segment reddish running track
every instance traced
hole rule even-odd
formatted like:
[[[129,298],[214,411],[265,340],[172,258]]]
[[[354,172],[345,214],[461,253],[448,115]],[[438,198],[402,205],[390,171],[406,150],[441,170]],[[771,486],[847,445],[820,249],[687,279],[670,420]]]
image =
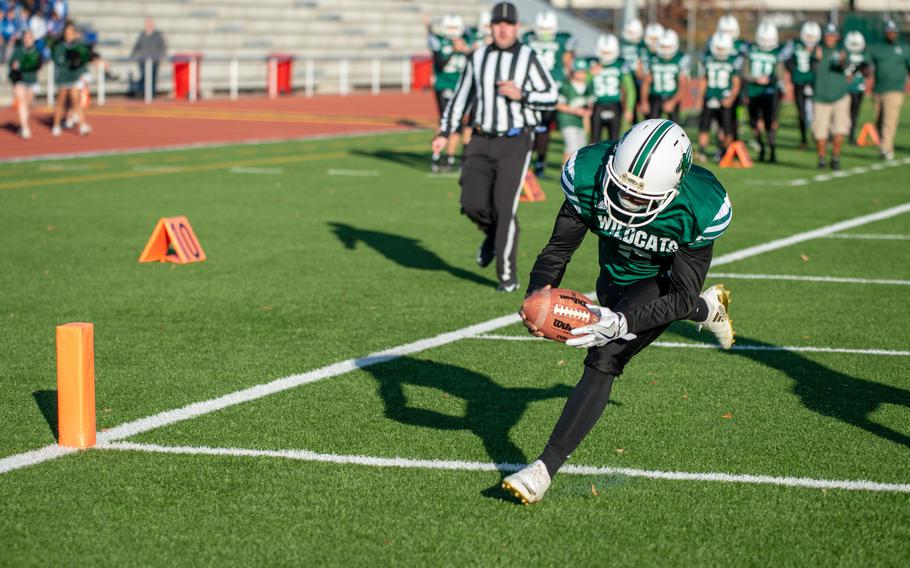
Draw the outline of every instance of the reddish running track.
[[[162,101],[149,105],[132,101],[110,101],[103,107],[92,106],[87,113],[87,120],[93,129],[90,135],[81,138],[73,131],[64,131],[60,137],[52,137],[50,131],[52,112],[43,106],[34,109],[31,121],[33,139],[26,141],[17,137],[18,117],[12,108],[0,109],[0,161],[184,146],[198,144],[236,143],[263,140],[297,139],[337,134],[381,132],[435,127],[437,114],[435,99],[431,92],[417,92],[410,94],[358,94],[346,96],[292,97],[273,100],[255,97],[236,100],[208,100],[191,103],[184,101]]]

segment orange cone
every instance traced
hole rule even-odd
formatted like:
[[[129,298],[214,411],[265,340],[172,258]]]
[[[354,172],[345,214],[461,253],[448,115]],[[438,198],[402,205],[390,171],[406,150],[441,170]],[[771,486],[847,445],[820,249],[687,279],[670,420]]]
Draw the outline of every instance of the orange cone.
[[[525,177],[522,187],[522,194],[519,201],[526,202],[536,202],[543,201],[547,198],[540,185],[538,180],[532,171],[528,170]]]
[[[874,125],[867,121],[863,126],[857,140],[857,145],[860,146],[875,145],[876,147],[880,145],[880,137]]]
[[[749,154],[743,142],[739,141],[733,141],[728,147],[724,155],[719,164],[722,168],[728,167],[749,168],[753,167],[753,163]]]

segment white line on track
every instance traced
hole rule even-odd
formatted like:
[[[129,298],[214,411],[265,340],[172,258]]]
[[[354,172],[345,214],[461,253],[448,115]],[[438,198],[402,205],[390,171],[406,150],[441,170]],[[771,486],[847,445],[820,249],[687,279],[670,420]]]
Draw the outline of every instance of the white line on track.
[[[523,464],[498,464],[486,462],[443,460],[426,460],[396,457],[390,458],[356,455],[344,455],[320,453],[304,450],[264,450],[233,448],[166,446],[121,442],[100,445],[99,449],[174,454],[243,457],[264,457],[339,464],[349,464],[387,468],[407,468],[464,471],[492,471],[511,472],[524,468]],[[910,484],[877,482],[866,480],[838,480],[711,472],[695,472],[663,471],[616,467],[574,465],[569,464],[560,469],[560,473],[580,475],[605,475],[667,480],[757,484],[818,489],[837,489],[863,491],[910,493]]]
[[[869,240],[910,240],[910,235],[898,234],[876,234],[854,233],[838,233],[829,235],[823,238],[836,239],[846,239]]]
[[[831,353],[890,356],[910,356],[910,351],[873,349],[823,347],[801,346],[775,346],[753,345],[734,345],[730,350],[737,351],[802,352]],[[720,346],[714,344],[700,343],[654,341],[651,346],[666,348],[688,348],[721,350]],[[483,334],[472,336],[471,339],[484,340],[513,341],[546,341],[546,339],[527,335],[508,335]]]
[[[99,443],[111,442],[213,412],[221,409],[257,399],[305,384],[340,375],[375,364],[393,360],[397,358],[505,327],[520,322],[518,314],[510,314],[430,338],[417,341],[358,358],[343,361],[301,374],[293,375],[226,394],[220,397],[187,405],[181,408],[167,411],[126,423],[100,433],[97,438]],[[737,251],[714,259],[711,266],[719,266],[812,239],[901,214],[910,210],[910,202],[888,209]],[[66,455],[52,452],[56,445],[49,445],[44,448],[0,458],[0,474]]]
[[[340,176],[363,177],[375,177],[380,175],[380,172],[376,170],[363,170],[341,169],[328,169],[326,173],[330,176]]]
[[[763,280],[798,281],[832,283],[844,283],[865,284],[888,285],[910,285],[910,280],[884,279],[873,279],[842,277],[820,276],[809,276],[774,274],[719,273],[712,272],[708,274],[708,278]]]
[[[284,170],[281,168],[253,167],[231,167],[227,172],[234,174],[243,174],[266,175],[276,175],[283,174]]]

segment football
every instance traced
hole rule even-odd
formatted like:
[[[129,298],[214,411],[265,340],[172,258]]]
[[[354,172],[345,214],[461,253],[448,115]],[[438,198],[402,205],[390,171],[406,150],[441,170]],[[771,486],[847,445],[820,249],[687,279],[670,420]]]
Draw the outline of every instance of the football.
[[[536,335],[552,340],[562,342],[572,338],[571,331],[576,328],[586,326],[597,322],[598,316],[588,309],[587,304],[595,304],[592,300],[577,292],[567,289],[552,288],[540,290],[527,297],[524,301],[520,313],[524,324]]]

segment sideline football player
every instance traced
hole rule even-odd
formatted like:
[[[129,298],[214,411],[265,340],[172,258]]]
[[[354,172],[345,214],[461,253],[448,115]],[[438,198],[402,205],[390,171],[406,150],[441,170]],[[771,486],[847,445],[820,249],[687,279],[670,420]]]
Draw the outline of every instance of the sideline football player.
[[[651,119],[633,126],[617,143],[608,141],[583,147],[565,165],[561,179],[566,198],[556,218],[553,234],[532,268],[529,291],[558,286],[572,256],[589,231],[598,236],[601,271],[597,283],[599,322],[575,330],[567,345],[588,349],[582,380],[574,388],[542,454],[531,465],[505,478],[502,486],[527,504],[542,500],[554,476],[599,419],[606,406],[614,379],[621,374],[628,360],[651,343],[675,320],[691,319],[710,329],[725,350],[731,348],[734,338],[728,310],[729,293],[720,283],[700,293],[712,259],[714,241],[726,231],[732,218],[731,203],[723,187],[708,169],[691,165],[692,146],[682,127],[666,119]]]

